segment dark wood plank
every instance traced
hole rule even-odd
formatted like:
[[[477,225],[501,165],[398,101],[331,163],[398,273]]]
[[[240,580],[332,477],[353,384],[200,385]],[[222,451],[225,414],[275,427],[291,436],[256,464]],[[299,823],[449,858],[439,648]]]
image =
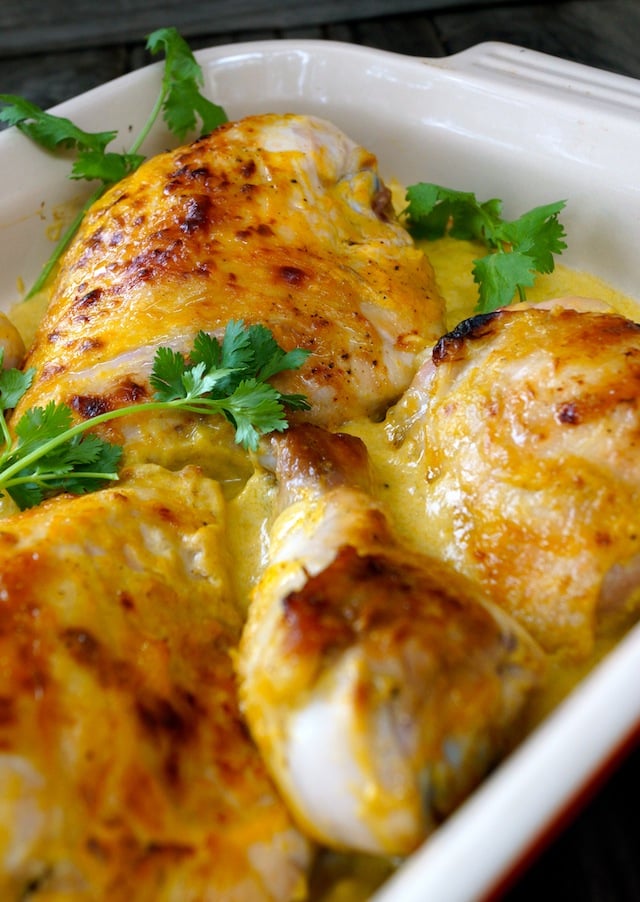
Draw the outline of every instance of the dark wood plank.
[[[206,33],[230,33],[246,28],[248,23],[252,29],[277,28],[281,29],[402,13],[408,11],[420,11],[460,4],[460,0],[351,0],[347,3],[336,0],[315,0],[311,2],[296,0],[217,0],[194,0],[188,3],[171,0],[152,4],[144,0],[114,0],[108,3],[97,3],[93,0],[67,0],[65,4],[32,0],[3,0],[0,10],[0,53],[13,54],[36,52],[43,47],[54,49],[67,49],[93,43],[103,45],[140,40],[140,36],[160,27],[174,24],[186,37]],[[466,7],[483,0],[465,0]]]
[[[640,748],[636,748],[613,774],[605,785],[587,806],[541,855],[502,898],[502,902],[602,902],[637,902],[640,898]]]
[[[640,79],[640,53],[637,48],[640,35],[640,2],[636,0],[570,0],[563,3],[512,4],[497,7],[490,5],[471,9],[440,12],[435,12],[432,18],[440,40],[448,53],[454,53],[483,41],[504,41]]]
[[[441,57],[445,52],[444,47],[438,35],[431,16],[415,15],[384,17],[327,26],[326,35],[330,39],[347,41],[394,52],[425,57]]]
[[[0,58],[0,91],[25,97],[42,107],[47,108],[116,77],[129,70],[129,55],[124,47],[119,48],[83,50],[41,55],[30,55],[21,57],[18,62],[14,59]]]
[[[479,42],[490,40],[505,41],[640,78],[640,56],[636,49],[636,35],[640,34],[640,4],[635,0],[570,0],[564,3],[512,4],[477,4],[463,8],[313,24],[295,25],[285,28],[260,28],[246,22],[242,28],[223,33],[205,30],[190,37],[190,44],[195,48],[243,40],[259,40],[275,38],[323,38],[357,43],[397,52],[433,58],[460,51]],[[96,37],[99,45],[92,49],[56,50],[47,44],[47,53],[25,54],[17,58],[1,54],[0,59],[0,85],[3,92],[22,94],[45,108],[149,62],[149,57],[144,50],[144,30],[138,30],[129,42],[108,48]],[[49,18],[64,4],[57,2],[47,6]],[[352,14],[353,4],[339,8]],[[0,18],[7,15],[7,7],[1,7]]]

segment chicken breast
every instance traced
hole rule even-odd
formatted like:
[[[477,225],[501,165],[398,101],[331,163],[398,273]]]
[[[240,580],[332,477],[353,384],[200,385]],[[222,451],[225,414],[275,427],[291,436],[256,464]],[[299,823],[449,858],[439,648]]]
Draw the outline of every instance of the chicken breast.
[[[3,522],[0,531],[0,887],[2,900],[49,899],[153,902],[190,899],[243,902],[297,899],[310,858],[308,843],[292,825],[240,717],[231,655],[242,623],[230,589],[223,506],[219,487],[192,468],[173,475],[150,464],[126,475],[117,487],[81,497],[62,496]]]
[[[379,177],[375,157],[326,121],[304,116],[271,114],[227,124],[192,145],[154,157],[104,195],[91,209],[66,256],[53,289],[50,306],[27,361],[38,374],[20,409],[54,399],[68,403],[79,418],[149,397],[148,379],[155,350],[161,344],[186,353],[199,329],[220,335],[231,319],[266,324],[284,348],[303,347],[312,353],[301,371],[282,374],[274,380],[282,391],[306,393],[313,407],[305,418],[332,427],[354,416],[380,417],[405,389],[415,372],[417,355],[442,333],[442,307],[429,263],[394,217],[389,192]],[[108,434],[126,446],[129,462],[152,461],[172,466],[197,462],[209,468],[230,431],[216,421],[204,424],[184,415],[153,417],[110,425]]]
[[[389,417],[388,429],[397,447],[402,445],[425,472],[424,515],[420,527],[426,544],[483,589],[501,606],[519,620],[548,651],[564,651],[579,659],[589,654],[597,634],[636,618],[640,609],[640,536],[637,513],[640,500],[640,326],[618,315],[591,310],[572,299],[538,308],[506,309],[467,320],[439,341],[407,395]]]
[[[525,632],[442,563],[409,551],[397,543],[382,507],[370,496],[367,451],[358,438],[301,424],[272,440],[282,509],[270,532],[269,562],[252,598],[238,656],[242,708],[255,738],[287,803],[306,832],[328,846],[395,855],[409,853],[457,806],[515,740],[524,708],[545,669],[541,653]]]

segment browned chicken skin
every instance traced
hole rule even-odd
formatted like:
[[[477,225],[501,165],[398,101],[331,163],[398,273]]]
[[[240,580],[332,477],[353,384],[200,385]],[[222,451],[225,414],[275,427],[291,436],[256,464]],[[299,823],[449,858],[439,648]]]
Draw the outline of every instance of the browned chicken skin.
[[[581,657],[590,652],[598,631],[637,616],[640,598],[640,456],[640,326],[616,314],[569,309],[557,302],[546,309],[503,310],[468,320],[440,340],[407,395],[389,418],[389,432],[397,443],[413,443],[427,482],[423,528],[427,544],[487,591],[495,601],[519,619],[549,651],[564,650]]]
[[[0,834],[0,896],[4,901],[31,898],[157,902],[161,900],[289,900],[300,890],[309,859],[308,844],[293,827],[239,716],[231,655],[242,623],[230,589],[224,534],[224,509],[218,486],[191,469],[175,475],[150,465],[128,475],[119,486],[78,498],[61,497],[3,522],[0,534],[0,800],[4,826]]]
[[[32,406],[54,399],[67,402],[81,419],[150,396],[148,378],[155,349],[161,344],[186,352],[199,328],[219,335],[230,320],[265,323],[287,350],[298,345],[312,352],[302,371],[282,374],[274,380],[283,391],[305,393],[313,405],[306,418],[331,426],[357,415],[379,417],[407,386],[415,372],[417,354],[442,332],[442,307],[429,263],[395,220],[373,156],[327,122],[304,116],[262,115],[227,124],[194,144],[153,158],[113,188],[92,207],[63,262],[46,316],[26,362],[37,370],[36,382],[22,404]],[[185,463],[184,443],[190,444],[188,462],[207,463],[196,442],[203,430],[213,429],[213,445],[224,440],[218,424],[204,426],[183,415],[112,424],[109,434],[125,443],[129,461],[149,460],[171,464],[171,450]]]

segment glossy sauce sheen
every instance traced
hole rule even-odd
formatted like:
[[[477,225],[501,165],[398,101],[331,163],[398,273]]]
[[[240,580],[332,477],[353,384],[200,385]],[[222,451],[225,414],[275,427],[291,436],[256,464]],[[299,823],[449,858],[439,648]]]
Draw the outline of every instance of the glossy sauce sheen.
[[[420,456],[408,447],[399,452],[390,448],[384,425],[363,417],[354,419],[342,427],[364,439],[373,465],[375,492],[383,501],[400,536],[423,553],[429,551],[428,533],[414,526],[424,518],[426,485],[420,465]],[[266,531],[273,505],[274,485],[271,475],[258,471],[246,483],[244,489],[229,501],[228,537],[235,562],[232,575],[240,598],[247,604],[250,592],[264,564],[267,538]],[[446,303],[446,328],[452,328],[461,320],[473,314],[478,292],[471,275],[472,262],[482,251],[475,243],[444,238],[434,242],[426,242],[421,245],[433,265],[439,290]],[[638,302],[592,274],[556,264],[555,272],[539,276],[534,286],[528,290],[527,299],[534,303],[550,297],[571,296],[600,298],[613,309],[630,318],[638,318]],[[11,317],[28,344],[33,338],[46,305],[46,297],[41,295],[14,308]],[[555,699],[584,672],[584,664],[559,677],[562,687],[552,682],[548,688],[549,699]],[[5,497],[0,500],[0,513],[11,514],[14,509],[9,499]],[[203,442],[205,452],[210,454],[211,444],[208,439]],[[594,659],[603,651],[599,648],[594,651]],[[543,701],[541,706],[546,710],[549,705]],[[235,472],[236,458],[231,469]]]
[[[428,531],[416,528],[416,523],[423,523],[427,490],[420,453],[415,447],[406,446],[398,451],[390,446],[384,424],[362,418],[350,421],[343,429],[364,438],[372,461],[376,495],[383,501],[401,537],[420,552],[430,552]],[[445,238],[434,242],[421,244],[435,268],[438,287],[447,305],[447,328],[452,328],[461,320],[473,314],[477,298],[477,289],[471,275],[472,261],[482,252],[477,244]],[[601,299],[614,310],[630,318],[638,318],[638,302],[618,292],[615,288],[589,273],[570,269],[558,263],[553,273],[539,276],[537,282],[527,293],[527,299],[533,303],[552,297],[575,296]],[[254,529],[252,545],[258,556],[254,559],[245,559],[237,578],[244,595],[253,583],[263,551],[261,536],[270,508],[271,480],[263,474],[257,474],[239,498],[232,503],[232,522],[238,522],[238,541],[246,544],[247,529]]]
[[[424,525],[429,488],[425,477],[424,456],[419,448],[409,442],[399,449],[391,449],[384,423],[373,423],[362,419],[348,424],[344,430],[357,435],[366,442],[372,464],[375,494],[383,503],[398,536],[419,553],[433,553],[433,537]],[[424,247],[433,263],[439,288],[447,303],[449,328],[473,313],[476,301],[476,288],[470,275],[471,262],[479,253],[479,248],[471,243],[444,239]],[[598,635],[588,654],[575,656],[560,644],[556,651],[548,654],[549,672],[542,690],[537,693],[529,710],[529,729],[536,725],[575,685],[615,643],[619,633],[614,627]],[[551,297],[572,296],[601,299],[614,310],[632,319],[637,317],[637,301],[623,295],[590,273],[571,270],[560,263],[552,274],[540,276],[535,286],[528,291],[528,299],[534,303]],[[260,548],[260,530],[268,522],[271,485],[267,477],[258,475],[232,506],[232,520],[241,523],[245,542],[248,529],[253,524],[259,529],[254,534],[255,547]],[[254,581],[254,565],[250,563],[238,576],[242,592],[248,592]]]
[[[409,546],[428,553],[428,532],[415,530],[415,525],[424,515],[427,488],[419,454],[408,446],[399,453],[392,450],[383,423],[372,422],[367,416],[355,417],[342,428],[365,439],[372,464],[375,495],[382,500],[399,537]],[[272,517],[275,488],[272,476],[259,469],[227,505],[227,536],[233,558],[230,577],[241,600],[247,605],[250,591],[265,561],[267,529]],[[438,286],[447,303],[447,328],[472,313],[475,305],[475,287],[471,279],[469,261],[478,255],[478,248],[466,243],[444,239],[426,248],[435,269]],[[540,278],[535,288],[529,291],[530,301],[570,294],[603,298],[616,309],[628,316],[637,309],[633,300],[623,297],[593,277],[558,267],[555,273]],[[599,645],[590,660],[574,667],[559,666],[532,714],[534,720],[547,711],[573,684],[603,650]],[[347,864],[348,876],[344,876],[340,862],[336,866],[337,880],[327,898],[335,898],[341,887],[351,887],[352,893],[343,898],[361,898],[382,875],[379,868],[365,863],[354,870],[354,859]],[[82,310],[98,302],[98,298],[86,297],[78,286],[77,333],[64,336],[71,349],[86,341]],[[34,318],[39,317],[38,301],[32,304],[18,309],[15,319],[28,340],[34,332]],[[184,223],[197,227],[198,216],[205,213],[196,204],[185,211]],[[280,268],[279,275],[294,291],[298,274],[289,269],[286,276]],[[90,343],[84,346],[84,352],[90,357],[93,349]],[[140,291],[146,290],[146,277],[139,280]],[[117,304],[109,309],[109,315],[118,316]],[[51,319],[53,341],[59,341]],[[111,240],[117,245],[117,228]],[[183,253],[174,244],[172,253]],[[153,257],[149,262],[150,272],[153,268]],[[122,279],[129,278],[123,269]]]

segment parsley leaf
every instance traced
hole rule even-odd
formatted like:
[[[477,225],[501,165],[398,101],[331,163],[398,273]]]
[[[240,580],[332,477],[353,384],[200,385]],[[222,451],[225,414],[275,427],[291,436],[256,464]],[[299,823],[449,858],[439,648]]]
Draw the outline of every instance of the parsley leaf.
[[[105,148],[118,134],[114,131],[91,133],[84,131],[73,124],[70,120],[44,112],[40,107],[18,96],[10,94],[0,94],[0,102],[5,106],[0,112],[0,120],[18,127],[22,132],[48,151],[63,149],[89,150],[99,153],[104,152]]]
[[[119,135],[116,131],[86,132],[67,119],[46,112],[26,99],[10,94],[0,94],[0,120],[17,127],[32,140],[48,151],[71,150],[77,152],[69,178],[76,180],[99,181],[98,186],[84,204],[56,246],[26,298],[31,297],[43,288],[78,229],[86,212],[106,189],[137,169],[146,158],[138,152],[161,111],[169,130],[181,141],[200,124],[200,134],[205,134],[227,120],[224,109],[201,95],[200,89],[204,81],[201,69],[187,44],[175,28],[162,28],[147,37],[147,49],[154,54],[165,51],[165,63],[159,95],[143,127],[127,152],[106,151],[107,146]]]
[[[171,132],[182,139],[190,132],[195,130],[200,118],[202,134],[208,133],[228,119],[223,109],[203,96],[200,91],[204,81],[201,69],[187,44],[175,28],[162,28],[152,33],[147,40],[147,49],[154,54],[164,50],[166,58],[162,86],[162,104],[163,116]]]
[[[430,183],[418,183],[408,188],[406,198],[408,202],[405,212],[410,232],[417,239],[434,240],[448,234],[455,238],[480,241],[485,244],[489,254],[474,261],[473,276],[479,287],[477,312],[488,312],[509,304],[516,295],[522,300],[526,297],[524,289],[534,284],[537,273],[548,273],[554,270],[554,256],[566,248],[564,228],[557,217],[565,205],[565,200],[536,207],[524,214],[517,220],[507,221],[502,218],[502,201],[494,198],[480,203],[473,193],[459,191]]]
[[[115,153],[92,150],[88,150],[80,152],[74,163],[69,178],[77,180],[101,180],[105,187],[115,183],[137,169],[145,159],[142,155],[131,153]]]
[[[5,445],[9,444],[11,440],[4,414],[15,407],[32,382],[35,370],[31,368],[23,371],[14,368],[8,369],[3,368],[4,348],[0,346],[0,434]]]
[[[256,450],[260,433],[286,428],[285,407],[301,410],[309,409],[308,401],[303,395],[283,395],[268,383],[268,379],[285,369],[297,369],[305,362],[309,352],[300,348],[285,352],[277,343],[271,332],[261,324],[246,325],[241,321],[231,321],[227,325],[221,341],[201,330],[195,338],[193,348],[187,358],[167,348],[159,348],[155,355],[151,383],[156,390],[155,397],[162,402],[200,413],[221,413],[236,427],[236,441],[251,450]]]
[[[256,451],[260,434],[276,431],[283,431],[288,427],[280,394],[273,387],[254,378],[241,381],[227,400],[222,413],[236,428],[236,441],[248,448]]]
[[[307,410],[310,406],[304,395],[284,395],[266,380],[284,369],[299,368],[309,353],[299,348],[285,353],[265,326],[256,324],[246,327],[242,321],[230,321],[221,340],[202,331],[197,334],[190,354],[184,355],[167,347],[156,349],[150,381],[155,391],[153,400],[106,411],[89,420],[75,422],[71,409],[65,404],[51,402],[45,407],[30,408],[18,419],[11,437],[4,416],[0,416],[4,447],[0,457],[0,494],[7,492],[22,510],[37,504],[44,499],[63,491],[79,494],[96,489],[116,478],[123,450],[89,431],[98,425],[126,415],[146,411],[181,410],[201,415],[222,415],[235,427],[235,441],[248,450],[256,450],[261,434],[287,429],[286,409]],[[31,385],[33,371],[6,370],[0,372],[0,413],[13,408]]]
[[[0,347],[0,411],[5,412],[15,407],[22,396],[31,385],[35,371],[32,367],[24,371],[15,368],[9,369],[2,368],[4,356],[4,348]]]
[[[45,407],[31,408],[20,418],[15,427],[15,441],[7,435],[4,452],[0,456],[0,484],[22,510],[39,503],[45,498],[62,491],[81,493],[95,489],[117,477],[117,466],[123,450],[94,435],[83,435],[73,427],[73,416],[69,407],[52,401]]]

